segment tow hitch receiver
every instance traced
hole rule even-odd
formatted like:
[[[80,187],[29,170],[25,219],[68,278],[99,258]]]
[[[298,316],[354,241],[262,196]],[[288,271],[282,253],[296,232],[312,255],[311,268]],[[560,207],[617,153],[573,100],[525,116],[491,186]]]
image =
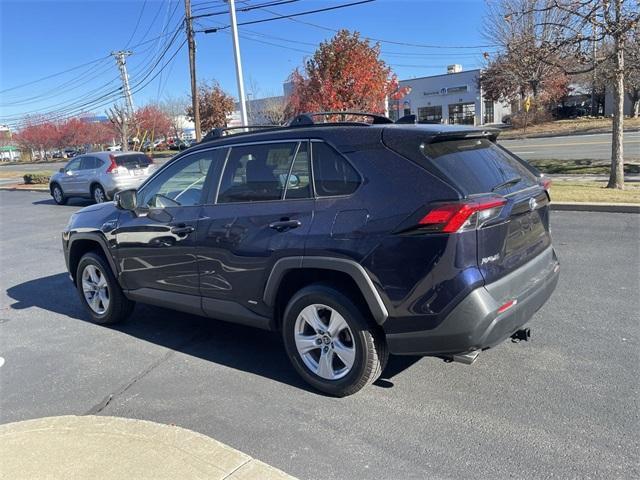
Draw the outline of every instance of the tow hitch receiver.
[[[524,328],[526,329],[521,329],[516,331],[511,337],[512,338],[512,342],[517,343],[523,341],[527,341],[529,340],[531,336],[531,332],[530,328]]]
[[[451,357],[452,361],[465,364],[470,365],[476,360],[481,350],[475,350],[464,354],[454,355]]]

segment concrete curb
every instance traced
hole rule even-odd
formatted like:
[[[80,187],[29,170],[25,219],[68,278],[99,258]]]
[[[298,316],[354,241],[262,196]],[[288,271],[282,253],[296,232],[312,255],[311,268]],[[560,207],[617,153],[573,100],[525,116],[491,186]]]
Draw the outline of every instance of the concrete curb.
[[[572,132],[552,133],[547,133],[533,134],[524,136],[509,138],[499,136],[498,138],[501,140],[505,140],[509,141],[514,140],[523,140],[545,138],[565,137],[582,136],[609,134],[611,133],[611,127],[607,130],[601,131],[595,131],[598,129],[594,129],[593,131]],[[624,129],[624,134],[629,133],[633,133],[640,132],[640,129],[636,128],[630,129]],[[504,130],[505,134],[508,130]]]
[[[133,478],[163,479],[260,480],[296,480],[289,475],[209,437],[183,428],[146,421],[104,416],[59,416],[0,425],[0,479],[46,478],[53,479],[110,479]]]
[[[620,204],[610,203],[596,203],[574,202],[552,202],[550,205],[551,209],[557,211],[577,211],[600,212],[623,213],[640,213],[640,204],[618,203]]]
[[[33,187],[24,188],[20,188],[9,186],[0,186],[0,190],[9,191],[18,191],[39,192],[47,192],[49,191],[48,187],[41,188]]]

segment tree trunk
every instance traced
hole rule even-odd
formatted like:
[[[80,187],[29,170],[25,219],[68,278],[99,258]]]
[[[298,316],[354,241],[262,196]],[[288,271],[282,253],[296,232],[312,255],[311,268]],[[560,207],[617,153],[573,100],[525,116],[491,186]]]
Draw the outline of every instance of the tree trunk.
[[[123,122],[121,126],[120,133],[119,131],[121,138],[121,151],[125,152],[129,150],[128,141],[128,128],[127,121],[123,116],[122,118]]]
[[[624,189],[624,163],[623,146],[624,100],[624,36],[618,33],[615,37],[615,68],[613,86],[613,117],[612,148],[611,167],[610,176],[607,188]]]

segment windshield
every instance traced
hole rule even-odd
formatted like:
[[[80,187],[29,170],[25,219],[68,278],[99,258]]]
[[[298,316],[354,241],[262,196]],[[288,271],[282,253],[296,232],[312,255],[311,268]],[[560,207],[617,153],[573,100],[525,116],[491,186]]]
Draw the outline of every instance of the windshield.
[[[462,139],[430,143],[424,143],[420,145],[420,152],[468,195],[493,192],[504,194],[521,190],[536,184],[538,179],[520,162],[488,139]]]

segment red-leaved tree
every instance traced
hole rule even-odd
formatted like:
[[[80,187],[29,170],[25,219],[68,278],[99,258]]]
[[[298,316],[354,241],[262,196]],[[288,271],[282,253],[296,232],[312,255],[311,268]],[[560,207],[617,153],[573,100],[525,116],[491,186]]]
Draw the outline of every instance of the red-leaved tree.
[[[293,89],[290,99],[290,106],[293,113],[321,111],[352,110],[381,114],[385,112],[385,102],[390,95],[401,95],[397,82],[390,69],[380,57],[380,44],[371,45],[369,41],[361,39],[359,33],[341,29],[330,41],[322,42],[311,59],[307,60],[302,72],[298,68],[291,74],[290,79],[293,84]]]
[[[136,137],[140,140],[141,144],[147,140],[152,141],[160,137],[165,137],[169,135],[171,128],[171,120],[164,110],[156,105],[148,105],[138,109],[135,113],[134,118],[134,122],[136,133]]]

